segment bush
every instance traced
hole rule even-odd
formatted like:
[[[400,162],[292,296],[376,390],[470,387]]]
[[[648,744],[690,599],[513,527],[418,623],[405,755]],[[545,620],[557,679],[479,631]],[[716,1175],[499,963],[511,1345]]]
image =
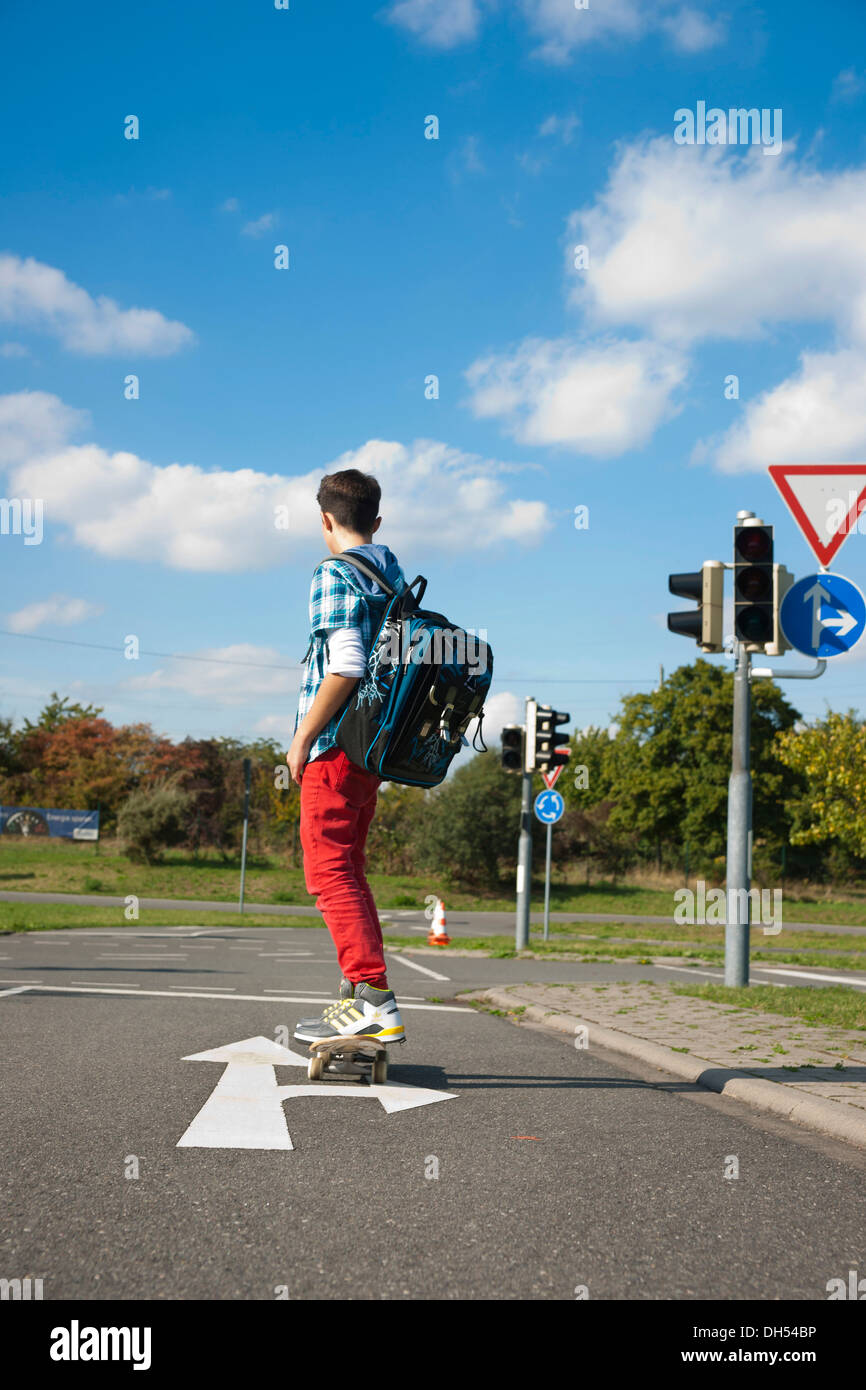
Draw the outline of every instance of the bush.
[[[132,793],[121,807],[118,818],[118,831],[125,852],[132,862],[154,863],[160,859],[165,848],[179,844],[185,837],[186,821],[192,799],[190,794],[181,790],[173,779],[167,779]]]

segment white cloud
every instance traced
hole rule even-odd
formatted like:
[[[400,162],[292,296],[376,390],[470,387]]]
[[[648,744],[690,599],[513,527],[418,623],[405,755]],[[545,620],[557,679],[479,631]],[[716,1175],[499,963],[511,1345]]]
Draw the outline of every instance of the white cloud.
[[[521,443],[567,446],[595,456],[610,456],[642,445],[662,422],[677,412],[671,396],[685,377],[685,365],[679,354],[666,347],[648,342],[613,341],[597,344],[528,339],[509,355],[495,356],[475,362],[466,374],[472,388],[471,408],[481,418],[499,417]]]
[[[849,67],[838,74],[834,80],[831,91],[831,100],[844,102],[856,100],[866,88],[866,78],[853,67]]]
[[[246,223],[242,228],[242,234],[250,237],[257,238],[262,236],[273,227],[275,220],[275,215],[272,211],[264,214],[257,219]]]
[[[699,52],[723,42],[726,34],[725,21],[721,18],[711,19],[708,15],[689,6],[683,6],[672,15],[660,18],[660,27],[670,38],[675,48],[687,53]]]
[[[577,49],[590,42],[608,40],[638,40],[653,32],[665,35],[680,51],[697,52],[723,40],[725,29],[724,21],[710,18],[705,11],[677,0],[593,0],[588,7],[578,10],[572,0],[512,0],[511,9],[516,7],[540,42],[535,55],[553,64],[567,63]],[[485,12],[499,8],[493,0],[397,0],[386,12],[386,17],[433,48],[447,49],[477,38]]]
[[[725,473],[762,470],[772,463],[829,462],[851,462],[866,456],[866,355],[853,349],[832,353],[803,353],[798,372],[748,404],[742,421],[730,429],[715,449],[715,462]],[[707,453],[713,446],[709,443],[697,447]]]
[[[0,322],[13,323],[51,334],[68,350],[87,355],[102,355],[133,352],[141,355],[160,356],[172,354],[194,341],[193,332],[182,323],[168,320],[156,310],[139,308],[121,309],[115,301],[105,296],[94,299],[88,292],[69,280],[62,271],[30,258],[24,260],[12,254],[1,254],[0,259]]]
[[[80,424],[78,414],[43,393],[23,393],[15,397],[0,397],[0,457],[10,465],[10,495],[43,498],[46,523],[66,525],[77,542],[104,557],[154,562],[182,570],[230,572],[269,568],[321,550],[315,494],[322,474],[352,467],[375,474],[384,489],[385,540],[394,546],[461,551],[510,540],[529,545],[537,543],[551,525],[545,501],[508,497],[503,481],[512,467],[424,439],[407,446],[395,441],[371,441],[302,476],[286,477],[245,468],[208,470],[193,464],[156,465],[129,452],[111,452],[94,443],[70,445],[62,435]]]
[[[665,34],[682,51],[696,51],[721,41],[724,36],[724,25],[720,20],[710,21],[704,11],[684,5],[677,0],[653,0],[652,5],[643,0],[604,0],[603,4],[591,2],[588,8],[577,10],[573,0],[520,0],[520,7],[531,29],[542,40],[537,55],[550,63],[566,63],[582,45],[598,41],[637,41],[654,32]]]
[[[571,143],[575,131],[580,124],[579,119],[575,114],[571,113],[565,116],[551,115],[539,126],[538,135],[545,137],[553,137],[560,140],[562,144],[567,145]]]
[[[30,350],[24,345],[14,341],[8,341],[0,344],[0,356],[10,359],[30,356]]]
[[[282,713],[266,715],[260,718],[254,725],[254,732],[266,737],[272,737],[282,741],[287,750],[293,735],[295,713],[293,709]]]
[[[235,197],[228,197],[220,206],[220,210],[226,212],[237,212],[240,207],[240,201]]]
[[[287,669],[286,657],[276,649],[248,644],[235,644],[220,648],[206,648],[189,654],[197,660],[170,660],[166,666],[144,676],[134,678],[124,683],[126,688],[154,692],[174,689],[194,698],[205,696],[225,706],[249,704],[252,700],[283,695],[295,695],[300,685],[300,669]]]
[[[523,697],[508,691],[501,691],[490,696],[485,702],[482,730],[483,740],[489,746],[500,741],[503,727],[512,724],[523,724],[526,706]],[[477,725],[474,721],[467,732],[467,737],[471,743]]]
[[[66,405],[56,396],[40,391],[24,391],[0,396],[0,466],[19,463],[32,456],[57,450],[89,422],[89,412],[74,409]]]
[[[481,18],[481,7],[477,0],[399,0],[387,10],[387,18],[395,24],[406,29],[423,42],[434,48],[447,49],[474,38],[479,31]]]
[[[637,326],[659,338],[684,343],[706,338],[757,335],[776,322],[833,320],[841,330],[866,340],[866,243],[860,230],[866,217],[866,168],[819,174],[788,152],[768,161],[757,147],[737,157],[722,147],[677,146],[667,137],[627,147],[613,169],[607,187],[593,206],[571,216],[568,244],[587,244],[591,260],[571,296],[597,324]]]
[[[55,594],[44,600],[34,602],[6,617],[6,626],[16,633],[30,633],[47,624],[62,626],[69,626],[85,621],[102,613],[105,608],[83,599],[70,597],[62,594]]]

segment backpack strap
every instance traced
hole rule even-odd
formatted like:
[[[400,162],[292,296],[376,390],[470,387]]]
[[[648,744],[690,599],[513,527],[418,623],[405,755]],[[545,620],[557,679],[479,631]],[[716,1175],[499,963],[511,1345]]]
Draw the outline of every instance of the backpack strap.
[[[383,573],[378,567],[355,555],[350,550],[336,555],[328,556],[316,566],[316,570],[323,564],[333,560],[343,561],[362,573],[372,582],[378,585],[390,597],[396,597],[396,591],[385,578]],[[375,597],[373,594],[367,597]]]

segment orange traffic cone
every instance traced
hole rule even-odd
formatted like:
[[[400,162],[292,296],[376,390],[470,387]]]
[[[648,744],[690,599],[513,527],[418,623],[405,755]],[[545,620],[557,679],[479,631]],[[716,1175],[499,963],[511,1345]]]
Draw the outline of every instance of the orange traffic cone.
[[[435,912],[427,940],[429,945],[447,945],[451,940],[447,933],[444,905],[441,899],[437,899]]]

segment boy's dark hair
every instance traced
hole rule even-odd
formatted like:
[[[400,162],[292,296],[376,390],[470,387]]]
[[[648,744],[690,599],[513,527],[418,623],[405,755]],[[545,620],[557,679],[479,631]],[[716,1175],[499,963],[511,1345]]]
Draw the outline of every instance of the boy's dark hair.
[[[339,526],[363,534],[371,531],[378,515],[381,496],[381,489],[376,479],[355,469],[348,469],[323,477],[317,493],[317,501],[321,511],[331,513]]]

